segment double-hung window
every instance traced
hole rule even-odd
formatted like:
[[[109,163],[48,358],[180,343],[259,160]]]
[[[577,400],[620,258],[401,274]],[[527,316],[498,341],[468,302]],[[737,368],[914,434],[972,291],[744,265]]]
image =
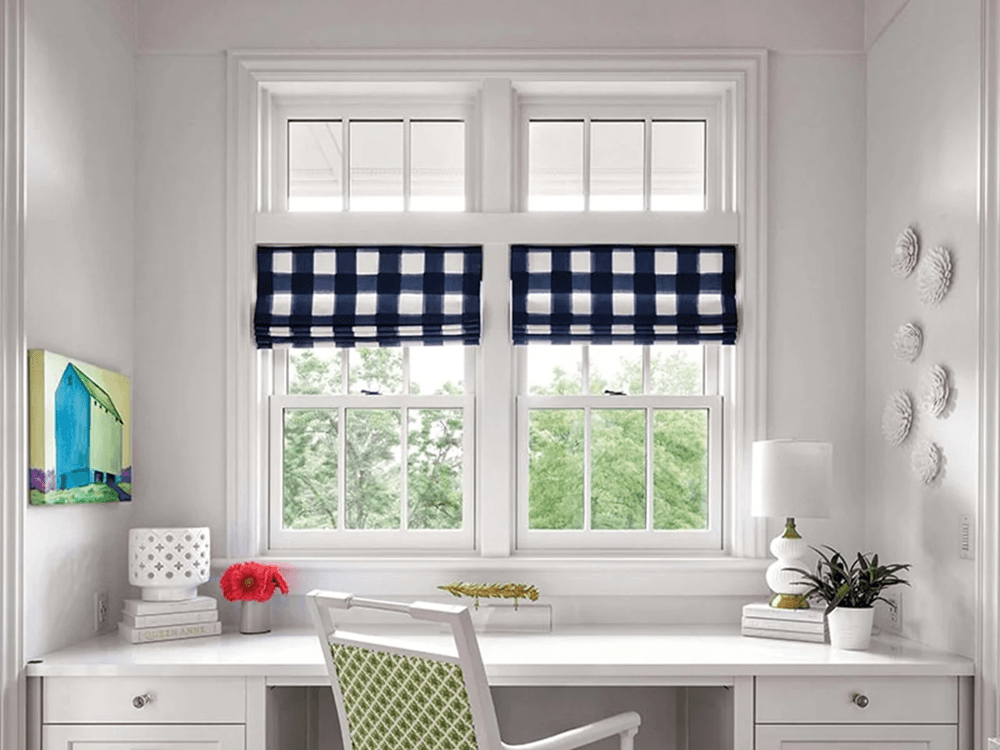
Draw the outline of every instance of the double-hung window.
[[[256,219],[242,234],[255,248],[257,366],[251,376],[256,416],[243,422],[259,434],[257,455],[238,485],[248,491],[240,534],[260,553],[305,555],[442,553],[453,556],[574,555],[757,552],[742,501],[746,457],[758,404],[753,368],[762,337],[744,296],[756,274],[757,217],[745,215],[755,168],[749,138],[747,71],[757,75],[756,60],[702,73],[685,60],[659,76],[637,60],[630,69],[570,73],[541,61],[532,73],[499,75],[487,60],[466,69],[441,60],[433,71],[386,71],[381,64],[331,64],[327,80],[309,63],[297,78],[280,65],[255,82],[257,118],[241,142],[257,187],[246,195]]]

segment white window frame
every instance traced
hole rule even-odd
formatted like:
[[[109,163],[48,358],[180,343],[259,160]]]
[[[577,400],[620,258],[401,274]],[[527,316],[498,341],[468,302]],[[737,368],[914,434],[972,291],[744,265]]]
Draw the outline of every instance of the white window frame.
[[[520,347],[519,370],[517,465],[518,496],[517,505],[517,548],[521,550],[565,550],[583,554],[590,550],[624,550],[653,552],[699,550],[717,553],[722,550],[723,532],[722,483],[723,473],[722,448],[724,437],[722,421],[723,401],[717,393],[718,373],[718,345],[707,344],[704,349],[703,394],[678,396],[649,394],[651,346],[642,346],[643,395],[606,395],[589,393],[588,347],[583,346],[581,395],[555,396],[530,395],[526,393],[526,366],[530,347]],[[584,449],[583,528],[571,530],[531,530],[529,523],[529,412],[537,409],[562,409],[585,410]],[[645,442],[646,528],[642,530],[596,530],[591,528],[590,450],[591,446],[590,411],[607,409],[640,410],[645,411]],[[649,459],[653,437],[653,412],[670,409],[707,411],[708,425],[708,470],[707,527],[703,530],[653,530],[654,467]]]
[[[726,165],[732,162],[726,155],[731,146],[725,139],[724,109],[722,100],[707,101],[703,98],[672,96],[665,102],[651,102],[649,97],[642,98],[601,95],[590,97],[533,97],[520,99],[519,132],[522,143],[518,150],[520,182],[518,207],[522,211],[528,211],[528,150],[525,143],[529,122],[533,120],[568,121],[583,121],[588,124],[597,121],[642,121],[646,123],[644,150],[644,211],[650,211],[651,158],[650,154],[651,134],[649,123],[660,121],[692,121],[705,123],[705,212],[731,210],[731,198],[722,187],[728,179]],[[590,210],[590,160],[589,137],[584,138],[583,157],[584,211]]]
[[[288,170],[287,165],[288,143],[288,124],[292,121],[341,121],[345,127],[342,168],[344,213],[349,212],[350,192],[349,138],[346,123],[353,120],[387,120],[404,122],[404,167],[403,190],[404,212],[409,212],[410,182],[409,122],[431,120],[464,121],[466,129],[465,170],[466,211],[474,210],[478,176],[476,155],[478,147],[475,99],[471,97],[441,96],[409,97],[393,96],[392,102],[384,101],[386,95],[363,97],[354,94],[341,97],[283,97],[271,108],[272,134],[270,196],[272,211],[288,212]]]
[[[341,363],[344,393],[327,395],[299,395],[287,393],[288,349],[274,350],[274,391],[269,398],[269,475],[268,510],[269,530],[268,549],[278,551],[310,552],[321,555],[333,550],[352,551],[378,549],[413,550],[472,550],[474,546],[475,514],[474,510],[475,464],[475,355],[472,347],[465,347],[464,372],[465,394],[456,396],[396,394],[364,395],[347,393],[348,367],[346,351]],[[463,527],[456,530],[418,530],[405,528],[408,511],[408,417],[410,409],[447,409],[463,411]],[[284,412],[291,409],[329,409],[338,411],[338,440],[339,446],[337,511],[338,527],[330,530],[285,530],[283,522],[283,430]],[[346,472],[346,411],[360,409],[401,411],[400,449],[402,460],[401,467],[400,530],[345,529]],[[403,347],[403,391],[408,390],[410,347]]]
[[[499,575],[542,571],[557,593],[577,589],[580,571],[591,573],[586,592],[625,592],[619,573],[643,571],[642,592],[654,585],[663,592],[758,592],[760,564],[742,559],[765,555],[764,525],[749,515],[748,472],[750,443],[765,433],[766,271],[766,51],[713,52],[626,53],[610,52],[584,56],[570,53],[263,53],[229,53],[229,197],[227,269],[227,372],[231,385],[227,405],[227,556],[289,557],[268,548],[262,488],[266,488],[267,412],[258,395],[270,376],[268,355],[259,356],[252,341],[253,259],[249,249],[259,242],[318,243],[335,236],[343,244],[464,242],[484,245],[484,333],[477,378],[477,393],[476,419],[477,445],[489,444],[490,461],[478,456],[475,551],[450,562],[447,554],[408,555],[404,572],[386,556],[333,556],[311,562],[305,568],[365,577],[366,584],[378,588],[381,572],[392,567],[391,589],[397,593],[425,593],[429,578],[484,570]],[[738,244],[741,253],[736,287],[741,301],[740,344],[720,352],[720,394],[724,403],[726,474],[724,511],[728,518],[720,555],[701,555],[705,562],[628,553],[619,558],[592,551],[580,559],[540,557],[515,550],[514,457],[517,377],[509,331],[495,322],[508,320],[507,250],[511,243],[579,244],[600,242],[657,243],[665,236],[684,244]],[[311,87],[316,81],[481,83],[478,105],[508,115],[484,119],[479,147],[484,173],[474,205],[481,213],[436,214],[353,215],[283,214],[270,212],[270,200],[254,189],[269,167],[262,155],[273,91],[284,84]],[[515,213],[518,168],[511,154],[518,123],[515,92],[529,96],[542,85],[601,81],[608,90],[620,90],[623,79],[635,88],[675,85],[722,86],[732,148],[733,191],[725,211],[691,214],[649,213],[548,215]]]

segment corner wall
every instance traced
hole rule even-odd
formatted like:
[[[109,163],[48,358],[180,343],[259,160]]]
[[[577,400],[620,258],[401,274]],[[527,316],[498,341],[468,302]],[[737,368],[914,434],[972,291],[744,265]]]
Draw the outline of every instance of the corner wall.
[[[25,141],[26,217],[24,236],[25,276],[25,328],[28,347],[46,349],[131,375],[133,358],[134,142],[134,4],[129,0],[26,0]],[[127,531],[134,513],[130,503],[26,508],[24,534],[24,654],[27,659],[93,635],[94,593],[101,588],[109,592],[109,627],[117,621],[122,597],[127,594]]]
[[[963,513],[975,520],[978,488],[978,225],[980,57],[980,3],[976,0],[911,0],[868,53],[867,210],[866,472],[866,543],[884,560],[912,563],[912,590],[903,591],[903,630],[906,637],[971,657],[975,650],[975,562],[959,559],[959,524]],[[881,410],[890,391],[901,388],[916,396],[922,376],[932,364],[943,364],[952,374],[953,404],[940,420],[918,412],[911,437],[898,449],[887,445],[881,435]],[[938,307],[927,307],[918,302],[916,274],[901,280],[890,274],[890,261],[897,234],[910,223],[918,230],[923,250],[943,244],[953,251],[954,271],[951,292]],[[917,439],[930,439],[943,449],[944,467],[940,480],[925,487],[911,474],[910,455]],[[896,327],[910,320],[922,325],[924,333],[924,350],[913,365],[895,362],[890,348]]]

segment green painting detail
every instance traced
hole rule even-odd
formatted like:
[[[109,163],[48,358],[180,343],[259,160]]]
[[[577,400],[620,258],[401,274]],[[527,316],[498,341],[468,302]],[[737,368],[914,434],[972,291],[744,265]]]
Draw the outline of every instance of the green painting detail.
[[[331,650],[345,705],[353,750],[477,750],[478,746],[462,671],[460,665],[414,656],[406,656],[333,643]]]
[[[29,355],[29,501],[35,505],[54,505],[74,503],[101,503],[131,500],[130,409],[130,381],[124,375],[41,350],[30,350]]]

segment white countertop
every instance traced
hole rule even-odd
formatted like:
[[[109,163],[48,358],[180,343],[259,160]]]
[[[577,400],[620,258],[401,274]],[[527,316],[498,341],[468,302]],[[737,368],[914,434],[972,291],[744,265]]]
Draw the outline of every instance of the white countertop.
[[[566,628],[544,634],[479,634],[479,643],[490,681],[493,685],[644,684],[730,684],[732,678],[747,676],[973,676],[973,661],[894,637],[876,637],[869,652],[840,651],[824,644],[742,637],[737,626],[686,626],[662,627],[593,626]],[[322,684],[326,676],[319,640],[310,629],[277,629],[270,634],[250,636],[228,631],[213,637],[133,645],[110,633],[46,655],[27,664],[27,676],[49,677],[110,676],[228,676],[265,677],[271,685]],[[358,627],[354,630],[393,636],[416,645],[446,647],[451,637],[441,632]]]

